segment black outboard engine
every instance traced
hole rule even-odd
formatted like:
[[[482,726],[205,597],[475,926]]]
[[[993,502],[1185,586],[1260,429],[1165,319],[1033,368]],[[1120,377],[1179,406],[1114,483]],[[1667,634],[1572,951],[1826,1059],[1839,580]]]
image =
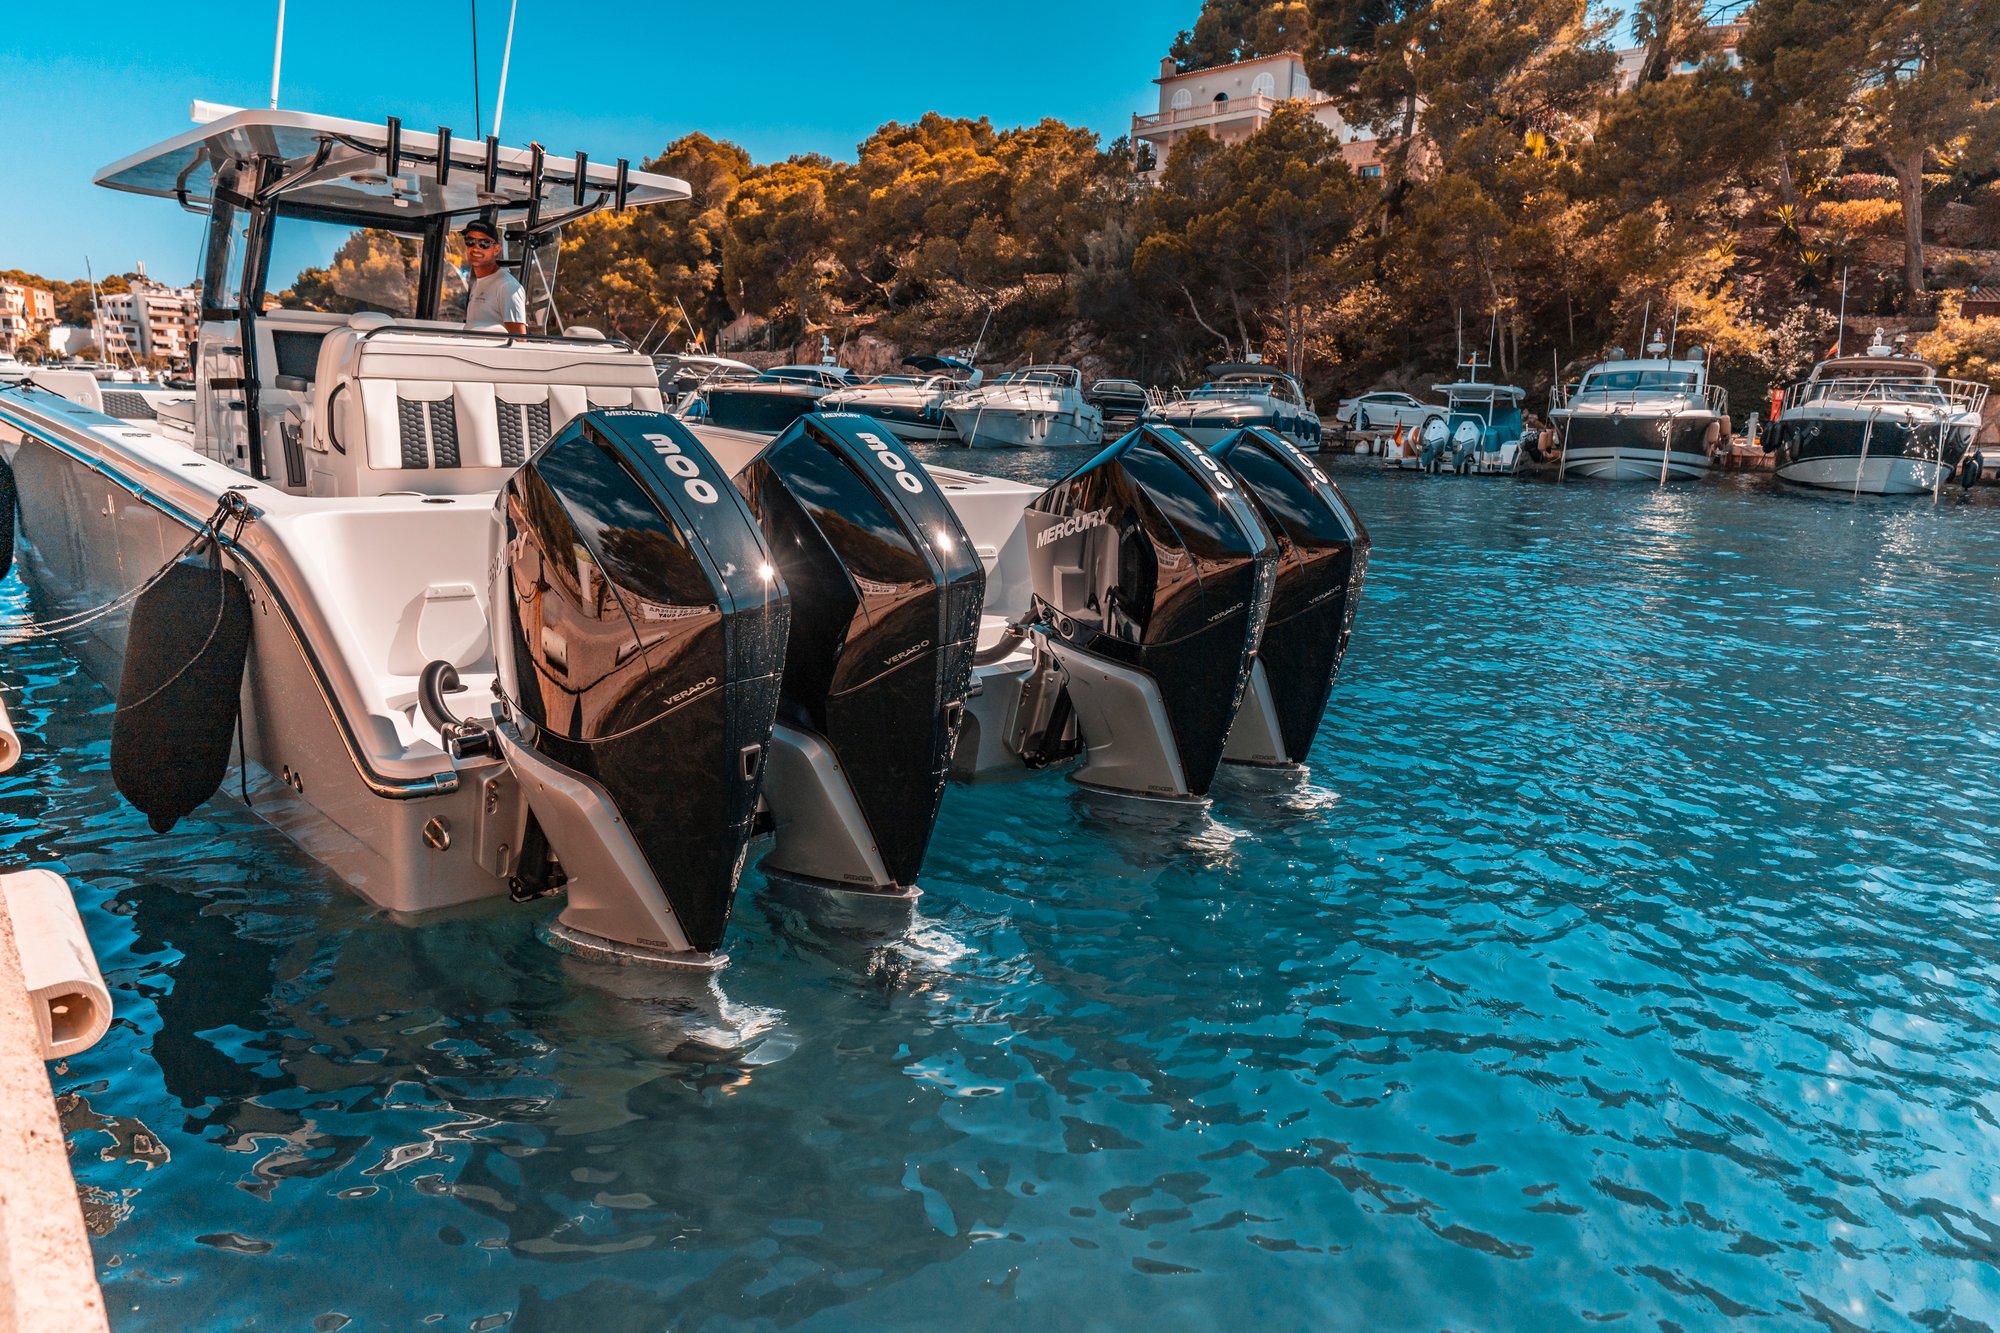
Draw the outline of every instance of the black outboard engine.
[[[1026,511],[1034,610],[1061,669],[1087,759],[1073,777],[1088,786],[1165,799],[1200,798],[1210,787],[1261,636],[1276,573],[1275,541],[1229,472],[1172,428],[1145,425],[1127,435],[1038,498]]]
[[[789,597],[760,531],[727,476],[680,422],[659,412],[601,409],[587,413],[558,433],[509,480],[497,507],[492,606],[499,686],[506,704],[499,742],[567,879],[568,903],[554,931],[557,942],[590,951],[707,966],[723,938],[763,786],[766,753],[776,714],[790,611]]]
[[[1248,427],[1225,438],[1211,450],[1239,482],[1278,541],[1278,577],[1251,680],[1224,752],[1224,760],[1266,766],[1289,766],[1305,763],[1350,636],[1364,578],[1370,546],[1369,535],[1335,483],[1294,445],[1266,427]]]
[[[777,842],[761,866],[808,880],[877,892],[907,892],[914,884],[931,837],[964,709],[985,590],[985,570],[957,515],[896,436],[863,414],[827,413],[803,416],[761,451],[736,478],[795,598],[769,793]]]

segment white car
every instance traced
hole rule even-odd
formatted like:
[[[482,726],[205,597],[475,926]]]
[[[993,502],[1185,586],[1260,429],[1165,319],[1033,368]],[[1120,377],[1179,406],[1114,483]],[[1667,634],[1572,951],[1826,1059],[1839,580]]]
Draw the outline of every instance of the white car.
[[[1420,430],[1428,419],[1444,420],[1444,409],[1434,404],[1427,404],[1407,393],[1379,391],[1340,401],[1334,419],[1347,429],[1359,433],[1392,432],[1400,425],[1407,433]]]

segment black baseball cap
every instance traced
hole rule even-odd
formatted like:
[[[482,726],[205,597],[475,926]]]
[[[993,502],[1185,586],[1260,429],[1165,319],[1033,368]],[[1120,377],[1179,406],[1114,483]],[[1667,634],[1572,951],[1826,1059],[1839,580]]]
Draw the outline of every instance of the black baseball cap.
[[[498,243],[501,239],[500,233],[494,224],[482,218],[474,218],[466,223],[461,230],[461,236],[468,239],[475,234],[483,234]]]

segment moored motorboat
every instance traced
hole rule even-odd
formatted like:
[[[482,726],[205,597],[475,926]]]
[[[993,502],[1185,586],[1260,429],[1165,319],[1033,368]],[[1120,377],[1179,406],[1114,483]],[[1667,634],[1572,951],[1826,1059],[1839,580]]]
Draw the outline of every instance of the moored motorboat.
[[[1709,381],[1709,363],[1698,346],[1683,357],[1673,357],[1664,340],[1654,340],[1643,358],[1629,359],[1619,350],[1588,370],[1577,384],[1551,389],[1552,446],[1562,475],[1606,480],[1662,482],[1706,477],[1716,450],[1729,433],[1726,393]]]
[[[1145,429],[1050,491],[918,464],[891,432],[865,415],[806,414],[774,439],[667,416],[651,361],[596,334],[470,332],[440,317],[444,245],[453,217],[494,216],[533,272],[567,217],[685,197],[673,179],[405,130],[282,111],[234,111],[105,170],[102,185],[207,205],[209,221],[198,387],[184,411],[113,416],[106,385],[56,372],[0,394],[0,447],[18,491],[22,568],[93,675],[118,689],[111,762],[122,792],[164,828],[227,786],[374,904],[409,915],[486,897],[563,898],[548,938],[593,957],[717,967],[738,879],[753,841],[769,834],[768,867],[808,882],[897,897],[912,893],[947,770],[969,777],[1061,764],[1097,790],[1180,802],[1203,799],[1251,684],[1279,547],[1241,477],[1173,431]],[[1297,685],[1271,677],[1269,716],[1319,714],[1325,679]],[[545,328],[554,294],[531,284],[533,323]],[[381,255],[403,255],[405,281],[379,282]]]
[[[1080,373],[1073,367],[1038,365],[1007,373],[992,382],[948,396],[942,408],[960,442],[972,448],[1061,447],[1101,444],[1104,436],[1102,413],[1084,398]]]
[[[1934,493],[1952,478],[1971,486],[1985,465],[1976,443],[1989,386],[1939,377],[1935,366],[1919,358],[1897,355],[1880,333],[1864,356],[1832,357],[1816,365],[1806,380],[1787,390],[1774,426],[1776,475],[1787,482],[1854,493],[1885,494]]]
[[[1317,449],[1321,435],[1321,422],[1295,379],[1255,360],[1211,365],[1207,369],[1209,379],[1203,385],[1147,410],[1144,419],[1172,427],[1204,445],[1214,445],[1243,428],[1260,425],[1305,447]]]
[[[851,373],[835,364],[778,366],[761,372],[753,378],[716,378],[705,384],[700,396],[704,407],[699,416],[721,427],[775,435],[805,413],[814,410],[825,395],[855,382]]]
[[[1512,475],[1524,469],[1527,461],[1527,437],[1521,407],[1526,392],[1518,387],[1476,381],[1477,362],[1471,380],[1433,387],[1447,400],[1443,415],[1427,420],[1421,430],[1385,455],[1385,466],[1466,475]]]
[[[821,399],[817,411],[854,412],[870,416],[908,443],[956,443],[957,433],[943,407],[948,397],[979,385],[982,374],[964,361],[940,356],[912,355],[902,361],[912,374],[885,374],[853,386],[833,390]]]

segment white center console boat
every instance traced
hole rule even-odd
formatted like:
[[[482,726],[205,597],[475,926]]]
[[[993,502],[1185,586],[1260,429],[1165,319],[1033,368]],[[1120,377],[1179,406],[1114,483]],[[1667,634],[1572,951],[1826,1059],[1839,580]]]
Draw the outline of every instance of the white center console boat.
[[[773,439],[667,416],[651,361],[594,333],[470,333],[447,318],[451,232],[467,217],[493,218],[522,262],[534,325],[546,328],[558,226],[596,209],[656,205],[687,196],[672,178],[381,125],[261,109],[228,113],[101,172],[106,187],[175,199],[208,215],[197,390],[123,414],[89,375],[35,374],[0,394],[0,506],[43,619],[116,694],[110,765],[118,788],[163,831],[219,792],[237,794],[374,904],[411,914],[486,897],[562,897],[549,939],[592,956],[705,968],[719,965],[737,880],[754,841],[768,873],[871,894],[912,895],[947,781],[1063,764],[1080,784],[1131,798],[1203,801],[1222,762],[1297,766],[1312,747],[1361,590],[1368,538],[1337,489],[1288,439],[1251,427],[1205,451],[1167,427],[1138,429],[1049,490],[917,464],[897,438],[866,415],[807,413]]]

